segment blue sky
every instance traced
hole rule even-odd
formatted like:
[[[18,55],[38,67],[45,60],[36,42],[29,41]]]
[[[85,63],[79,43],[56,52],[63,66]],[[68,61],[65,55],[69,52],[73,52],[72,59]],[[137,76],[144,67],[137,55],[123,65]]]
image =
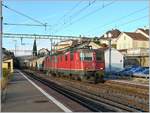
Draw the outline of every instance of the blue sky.
[[[80,36],[78,35],[90,36],[94,37],[95,36],[100,36],[108,30],[113,29],[111,28],[116,28],[122,31],[135,31],[137,28],[150,25],[149,24],[149,17],[148,19],[149,9],[148,0],[112,0],[98,0],[83,11],[78,11],[82,8],[89,5],[89,1],[87,0],[80,2],[82,0],[55,0],[57,1],[51,0],[30,0],[32,1],[26,0],[21,0],[23,1],[15,0],[7,0],[9,1],[5,1],[2,3],[14,9],[34,18],[44,23],[48,23],[52,27],[48,27],[46,31],[43,27],[36,27],[14,26],[4,26],[3,31],[4,29],[4,33],[8,32],[10,33],[14,33],[45,34],[63,35],[67,35]],[[3,7],[3,15],[4,19],[3,22],[6,23],[11,23],[32,24],[39,24],[35,22],[34,22],[7,9]],[[50,49],[50,41],[44,40],[37,40],[38,48],[39,49],[43,47]],[[3,46],[9,49],[14,47],[14,39],[3,39]],[[28,49],[32,49],[33,40],[31,40],[23,39],[24,43],[29,43],[24,48]],[[20,40],[17,40],[17,47],[19,48],[23,48],[20,43]],[[107,4],[112,3],[110,2],[115,1],[110,5],[106,7],[101,8]],[[70,9],[71,9],[77,5],[78,4],[79,4],[74,10],[70,11]],[[133,12],[137,12],[129,16],[126,16],[132,13]],[[66,18],[61,18],[65,15],[66,13]],[[145,18],[139,19],[137,18],[143,17],[145,16]],[[76,22],[71,25],[69,24],[73,22]],[[138,12],[135,11],[142,9]],[[87,17],[85,18],[81,18],[85,16]],[[92,1],[94,0],[89,0]],[[95,12],[93,13],[90,12]]]

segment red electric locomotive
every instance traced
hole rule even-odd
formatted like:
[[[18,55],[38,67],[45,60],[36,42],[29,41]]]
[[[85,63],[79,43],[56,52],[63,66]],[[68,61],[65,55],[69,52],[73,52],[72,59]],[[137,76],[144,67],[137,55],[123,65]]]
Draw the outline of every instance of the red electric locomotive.
[[[97,82],[103,79],[104,71],[104,51],[101,49],[95,50],[87,48],[77,48],[79,49],[74,49],[66,51],[62,53],[56,53],[47,57],[46,58],[44,61],[44,70],[51,73],[51,74],[61,76],[68,76],[72,78],[83,80],[87,80]]]

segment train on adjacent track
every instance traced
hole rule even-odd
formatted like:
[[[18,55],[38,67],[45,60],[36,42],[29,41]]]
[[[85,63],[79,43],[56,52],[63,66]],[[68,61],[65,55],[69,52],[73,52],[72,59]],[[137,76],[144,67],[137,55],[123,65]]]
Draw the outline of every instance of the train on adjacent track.
[[[78,80],[87,81],[91,81],[95,83],[102,81],[103,81],[105,64],[104,59],[104,50],[102,49],[81,48],[71,48],[65,51],[57,52],[51,55],[45,56],[42,62],[40,60],[40,62],[38,61],[39,59],[34,60],[34,66],[32,61],[31,67],[36,69],[41,70],[47,73],[47,74],[51,73],[51,75],[58,76],[64,76],[70,78],[72,78]],[[42,64],[39,64],[40,63]]]

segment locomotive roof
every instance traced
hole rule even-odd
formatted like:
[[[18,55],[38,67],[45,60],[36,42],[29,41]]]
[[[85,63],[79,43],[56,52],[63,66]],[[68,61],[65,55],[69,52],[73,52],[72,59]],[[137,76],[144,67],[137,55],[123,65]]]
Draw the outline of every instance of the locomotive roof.
[[[57,52],[49,56],[59,55],[60,54],[64,54],[68,52],[71,52],[83,50],[87,50],[91,51],[95,49],[85,48],[70,48],[66,50],[61,52]]]
[[[105,48],[93,49],[92,48],[92,47],[88,45],[90,42],[91,41],[87,41],[81,44],[74,45],[74,46],[67,49],[63,51],[61,51],[54,53],[51,55],[49,56],[59,55],[60,54],[64,54],[68,52],[71,52],[83,50],[96,51],[102,50]]]

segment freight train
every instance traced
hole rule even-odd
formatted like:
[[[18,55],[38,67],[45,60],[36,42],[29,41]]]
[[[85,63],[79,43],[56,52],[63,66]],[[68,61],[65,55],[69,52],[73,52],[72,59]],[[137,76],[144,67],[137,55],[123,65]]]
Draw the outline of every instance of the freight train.
[[[104,53],[103,49],[96,49],[96,50],[88,48],[80,48],[76,49],[71,49],[64,51],[58,52],[51,55],[45,56],[43,62],[39,62],[42,63],[38,69],[42,70],[48,74],[51,73],[51,75],[58,76],[62,76],[66,77],[80,80],[85,81],[92,81],[96,83],[100,81],[103,81],[104,71],[105,66],[104,59]],[[39,64],[35,65],[38,66],[38,65]]]

